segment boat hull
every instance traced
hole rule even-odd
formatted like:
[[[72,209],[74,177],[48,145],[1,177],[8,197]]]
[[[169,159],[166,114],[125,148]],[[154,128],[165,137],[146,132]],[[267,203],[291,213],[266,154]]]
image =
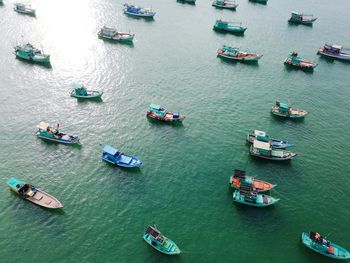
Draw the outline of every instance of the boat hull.
[[[258,157],[260,158],[269,160],[274,161],[287,161],[291,160],[298,155],[297,153],[289,152],[289,154],[288,156],[278,157],[270,155],[265,155],[261,154],[257,151],[254,150],[253,145],[251,145],[249,152],[251,156]]]
[[[243,28],[221,28],[214,25],[213,30],[221,32],[225,32],[234,34],[238,34],[243,35],[247,28],[241,27]]]
[[[223,9],[236,10],[238,6],[238,4],[227,4],[221,5],[214,2],[213,1],[212,6],[216,7],[214,8]]]
[[[15,8],[14,7],[14,11],[16,11],[18,13],[31,16],[36,16],[35,10],[22,10]]]
[[[185,116],[184,115],[180,115],[179,118],[167,117],[168,116],[172,116],[172,112],[167,113],[165,116],[160,116],[151,111],[147,111],[147,116],[153,119],[166,122],[170,122],[177,123],[182,122],[185,118]]]
[[[15,52],[16,57],[21,59],[37,63],[44,63],[42,64],[46,63],[46,64],[50,63],[50,55],[40,56],[37,55],[33,56],[26,56],[22,55],[17,52]]]
[[[299,63],[297,63],[293,62],[290,58],[287,58],[284,63],[285,65],[289,66],[303,70],[306,70],[313,71],[317,64],[312,62],[307,61],[303,61]]]
[[[141,166],[142,164],[142,163],[138,157],[132,156],[127,156],[133,158],[133,162],[134,161],[132,164],[128,164],[121,162],[117,160],[113,160],[109,158],[107,154],[103,154],[102,157],[103,160],[107,162],[121,167],[128,168],[137,168]],[[123,155],[126,156],[128,155]]]
[[[272,190],[272,189],[277,186],[261,180],[258,180],[254,178],[252,184],[253,191],[262,192],[266,192]],[[237,189],[239,188],[241,184],[240,184],[238,179],[231,175],[229,184],[232,188]]]
[[[53,138],[40,135],[40,132],[37,132],[36,135],[38,138],[49,141],[61,143],[66,144],[80,144],[80,141],[78,137],[76,140],[66,140],[57,138]]]
[[[310,249],[322,255],[335,259],[342,260],[346,260],[350,259],[350,252],[348,251],[344,248],[335,244],[330,242],[330,245],[336,248],[339,253],[338,255],[327,253],[327,250],[323,249],[322,248],[319,244],[315,244],[311,239],[309,236],[309,233],[303,232],[301,237],[301,241],[303,245],[304,245]]]
[[[262,55],[256,54],[247,54],[247,56],[232,56],[225,54],[223,50],[221,49],[220,48],[217,52],[217,55],[222,58],[224,58],[230,60],[245,62],[257,62],[261,59]]]
[[[237,203],[255,207],[267,207],[275,204],[281,199],[277,199],[267,195],[259,194],[264,201],[261,203],[257,203],[246,201],[245,201],[243,196],[239,194],[237,189],[233,194],[233,201]]]
[[[74,97],[80,99],[100,99],[103,94],[103,93],[104,92],[100,91],[87,90],[88,95],[86,96],[76,95],[75,90],[72,90],[70,94],[71,97]]]
[[[318,50],[318,54],[322,55],[329,58],[337,59],[346,61],[350,61],[350,54],[345,53],[341,54],[343,53],[336,54],[336,53],[325,52],[323,48],[322,48]]]
[[[174,249],[173,251],[169,251],[165,249],[163,249],[155,244],[154,245],[151,239],[150,239],[146,233],[143,236],[143,240],[152,247],[158,251],[164,254],[169,255],[177,255],[181,253],[180,249],[177,246],[172,240],[168,239],[166,240],[171,243],[171,247],[172,245]]]
[[[133,42],[134,37],[135,36],[127,33],[123,34],[123,36],[112,36],[114,37],[104,35],[100,33],[98,34],[99,38],[115,41],[122,42]]]
[[[155,14],[156,14],[155,12],[148,14],[142,14],[132,13],[125,10],[124,9],[124,14],[128,15],[129,16],[144,18],[150,18],[148,19],[154,18]]]

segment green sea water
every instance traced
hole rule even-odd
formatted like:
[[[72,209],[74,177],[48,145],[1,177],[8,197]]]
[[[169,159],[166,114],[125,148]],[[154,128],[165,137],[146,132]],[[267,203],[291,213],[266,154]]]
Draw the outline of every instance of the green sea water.
[[[240,0],[236,12],[214,9],[208,0],[198,0],[196,5],[183,4],[172,0],[138,0],[137,5],[152,6],[157,13],[153,22],[123,16],[121,0],[58,0],[45,1],[33,0],[32,5],[37,11],[36,19],[14,13],[12,2],[5,0],[0,9],[0,133],[0,197],[0,262],[195,262],[237,262],[282,263],[330,262],[326,258],[302,246],[299,240],[302,231],[318,231],[336,243],[350,249],[349,227],[350,209],[349,187],[350,107],[350,64],[321,58],[315,52],[326,42],[339,43],[350,47],[348,0],[320,1],[270,0],[267,5],[254,4],[246,0]],[[248,174],[278,185],[270,194],[281,199],[275,207],[259,209],[233,204],[228,180],[234,168],[246,170]],[[273,137],[286,138],[297,145],[292,149],[300,155],[289,163],[267,162],[250,157],[245,139],[247,132],[254,129],[266,130]],[[59,199],[65,205],[61,211],[49,211],[22,200],[6,188],[6,179],[16,177],[40,187]],[[78,147],[43,142],[33,135],[40,120],[60,124],[61,130],[80,135],[82,146]],[[167,257],[150,248],[141,238],[146,226],[154,223],[167,236],[176,242],[184,253],[176,257]],[[141,169],[132,171],[107,164],[101,160],[101,150],[104,144],[110,144],[127,153],[138,155],[144,163]],[[216,57],[216,50],[224,43],[265,54],[257,65],[225,62]],[[16,43],[29,42],[50,54],[52,67],[48,68],[17,60],[12,52]],[[153,101],[187,116],[182,126],[165,125],[146,119],[146,110]],[[277,119],[271,116],[270,109],[277,97],[311,112],[304,121],[296,122]],[[104,25],[115,26],[120,30],[135,33],[134,46],[110,43],[97,38],[97,32]],[[74,81],[104,92],[102,102],[81,102],[69,96],[70,87]],[[313,73],[291,70],[282,64],[291,50],[297,50],[301,56],[319,64]],[[248,28],[243,37],[217,33],[212,30],[215,19],[242,21]],[[319,18],[312,27],[292,26],[286,23],[292,10],[312,13]]]

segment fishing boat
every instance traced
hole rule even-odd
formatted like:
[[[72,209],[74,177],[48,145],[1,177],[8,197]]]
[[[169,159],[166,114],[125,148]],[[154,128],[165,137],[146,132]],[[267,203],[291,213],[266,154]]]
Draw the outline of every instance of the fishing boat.
[[[49,124],[42,121],[37,125],[38,131],[36,132],[36,136],[44,140],[52,141],[67,144],[79,144],[80,140],[78,136],[76,135],[69,134],[63,133],[58,130],[59,126],[59,124],[58,123],[56,128],[50,127],[50,125]]]
[[[105,39],[118,41],[125,42],[132,42],[134,38],[135,35],[133,34],[128,33],[124,32],[119,32],[114,28],[110,28],[105,26],[98,32],[98,36],[101,38]]]
[[[103,94],[103,91],[87,90],[85,86],[83,85],[74,84],[73,87],[73,88],[70,94],[73,97],[80,99],[100,99]]]
[[[268,1],[269,0],[248,0],[251,2],[260,3],[261,4],[265,4],[266,5]]]
[[[218,56],[226,59],[235,60],[245,62],[256,62],[263,56],[261,55],[256,53],[252,53],[244,51],[240,51],[240,50],[241,49],[224,45],[223,46],[222,48],[217,50],[217,52]]]
[[[214,0],[214,3],[213,1],[212,6],[216,7],[217,8],[224,9],[237,10],[235,9],[239,6],[238,5],[235,1],[223,0]]]
[[[243,186],[247,186],[252,188],[253,191],[260,192],[264,192],[269,191],[276,186],[270,183],[260,180],[257,179],[251,176],[247,176],[245,171],[234,169],[234,174],[230,177],[229,184],[232,188],[236,188],[237,189]]]
[[[10,178],[7,182],[7,187],[8,185],[9,189],[16,193],[23,198],[37,205],[47,208],[57,209],[58,208],[62,208],[63,206],[58,199],[57,199],[51,195],[42,190],[37,188],[34,186],[15,178]]]
[[[350,259],[350,252],[348,251],[344,248],[338,245],[333,243],[322,236],[319,233],[315,232],[303,232],[301,236],[301,242],[307,247],[325,256],[335,259],[346,260]]]
[[[233,22],[223,21],[220,19],[221,20],[216,20],[216,21],[213,28],[215,30],[221,31],[228,32],[236,34],[244,34],[245,30],[246,32],[247,27],[243,27],[241,22]]]
[[[115,164],[122,167],[129,168],[140,167],[142,164],[141,160],[136,156],[127,155],[108,145],[105,145],[103,149],[102,159],[110,163]]]
[[[196,1],[197,0],[176,0],[179,2],[186,3],[190,4],[195,5]]]
[[[154,226],[148,226],[143,235],[143,238],[145,242],[146,242],[155,249],[162,253],[169,255],[176,255],[181,253],[181,252],[177,245],[171,240],[166,237]]]
[[[35,9],[34,9],[30,7],[32,6],[21,3],[15,3],[14,6],[14,11],[18,12],[19,13],[28,15],[33,16],[35,16]]]
[[[298,154],[293,152],[284,150],[285,149],[273,149],[270,144],[271,143],[263,142],[258,140],[254,140],[252,145],[250,147],[250,155],[261,158],[276,161],[284,161],[293,159]]]
[[[28,43],[24,45],[18,45],[14,47],[16,57],[33,62],[40,63],[50,63],[50,55],[44,53],[43,51],[36,48],[32,45],[29,43]]]
[[[323,48],[320,48],[317,53],[330,58],[333,58],[341,60],[350,61],[350,48],[344,48],[340,45],[329,44],[325,44]]]
[[[141,7],[131,4],[124,4],[124,13],[131,16],[147,18],[153,18],[155,15],[157,13],[151,10],[153,9],[149,8],[145,8]]]
[[[284,62],[287,66],[288,65],[301,69],[306,70],[313,70],[317,65],[317,63],[312,62],[304,60],[300,57],[299,57],[297,52],[294,51],[290,53]]]
[[[278,101],[277,100],[274,106],[273,106],[271,111],[274,115],[282,117],[295,119],[299,118],[303,118],[307,115],[310,114],[306,111],[301,109],[295,108],[294,108],[286,103],[282,103]]]
[[[251,187],[239,187],[239,189],[235,190],[233,194],[233,201],[239,203],[251,206],[258,207],[266,207],[275,204],[281,199],[277,199],[269,195],[259,193],[255,191],[253,191]]]
[[[291,23],[298,24],[308,25],[312,25],[314,21],[315,21],[318,19],[311,14],[304,14],[294,11],[291,13],[291,17],[288,21]]]
[[[159,105],[155,104],[151,104],[147,112],[147,116],[154,119],[162,121],[171,122],[180,122],[184,120],[185,119],[185,115],[183,115],[177,112],[171,112],[167,111]]]
[[[264,131],[255,130],[252,132],[248,133],[247,137],[247,141],[250,143],[253,143],[255,139],[256,140],[270,143],[271,147],[274,149],[285,149],[294,146],[294,144],[290,143],[286,140],[270,138],[269,137]]]

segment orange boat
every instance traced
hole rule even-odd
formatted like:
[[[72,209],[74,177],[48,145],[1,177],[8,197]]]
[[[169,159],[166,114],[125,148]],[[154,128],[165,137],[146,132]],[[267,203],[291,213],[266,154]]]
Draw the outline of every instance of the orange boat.
[[[235,168],[234,173],[230,178],[229,182],[230,186],[237,189],[241,187],[247,186],[251,186],[253,191],[262,192],[268,191],[275,187],[276,185],[260,180],[255,179],[254,177],[248,176],[244,173],[246,172],[244,171],[236,169]]]

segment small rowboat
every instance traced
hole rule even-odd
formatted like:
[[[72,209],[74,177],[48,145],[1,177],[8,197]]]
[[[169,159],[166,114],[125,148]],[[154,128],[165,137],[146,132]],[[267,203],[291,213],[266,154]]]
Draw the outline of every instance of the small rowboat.
[[[98,36],[101,38],[105,39],[118,41],[123,42],[132,42],[134,38],[135,35],[133,34],[128,33],[124,32],[118,32],[115,28],[111,28],[107,27],[104,26],[98,33]]]
[[[281,149],[272,149],[271,145],[269,143],[263,142],[256,140],[255,139],[253,143],[250,147],[250,155],[261,158],[276,161],[285,161],[290,160],[297,156],[297,153],[292,152]]]
[[[153,18],[155,15],[157,13],[151,10],[153,9],[149,8],[143,8],[135,5],[129,4],[124,4],[124,14],[130,15],[131,16],[147,18]]]
[[[242,187],[241,187],[233,193],[233,201],[239,203],[251,206],[258,207],[266,207],[272,205],[276,203],[280,200],[268,195],[264,194],[260,194],[254,191],[247,189],[242,189]]]
[[[30,5],[26,5],[21,3],[15,3],[14,6],[14,11],[15,11],[19,13],[28,15],[33,16],[35,16],[35,9],[31,8],[31,6]]]
[[[216,7],[217,8],[224,9],[237,10],[235,9],[239,6],[238,5],[235,1],[223,0],[214,0],[214,3],[213,1],[212,6]]]
[[[102,159],[108,162],[122,167],[129,168],[140,167],[142,164],[141,160],[136,156],[127,155],[108,145],[105,145],[103,149]]]
[[[217,50],[217,53],[219,57],[222,57],[227,59],[240,61],[245,62],[257,62],[262,56],[262,55],[255,53],[251,53],[244,51],[240,51],[239,48],[232,47],[224,45],[222,48]]]
[[[299,109],[298,108],[294,108],[286,103],[281,103],[278,101],[276,101],[275,105],[272,107],[271,112],[274,115],[281,117],[289,118],[294,119],[304,118],[305,116],[309,114],[310,113],[305,110]]]
[[[325,256],[335,259],[346,260],[350,259],[350,252],[348,251],[344,248],[338,245],[331,242],[316,232],[303,232],[301,238],[301,242],[307,247]]]
[[[291,52],[284,62],[287,65],[291,66],[304,70],[313,70],[317,65],[317,63],[312,62],[304,60],[300,57],[298,57],[298,53],[293,51],[294,52]]]
[[[216,20],[216,21],[213,28],[214,30],[227,32],[235,34],[244,34],[245,30],[246,32],[247,27],[243,27],[241,22],[231,22],[219,20]]]
[[[74,89],[73,89],[70,94],[72,98],[73,97],[80,99],[100,99],[103,94],[103,91],[100,91],[88,90],[82,85],[73,84]]]
[[[7,182],[7,187],[8,185],[9,189],[16,193],[25,199],[37,205],[47,208],[55,209],[64,207],[63,206],[59,200],[44,191],[22,181],[18,179],[14,178],[10,178]]]
[[[348,48],[344,48],[340,45],[333,45],[325,44],[323,48],[320,48],[317,53],[327,57],[341,60],[350,61],[350,49]]]
[[[291,15],[291,17],[288,21],[291,23],[298,24],[308,25],[312,25],[314,21],[318,20],[317,19],[315,16],[314,18],[312,14],[304,14],[297,12],[293,11]]]
[[[248,133],[247,137],[247,141],[250,143],[253,143],[255,139],[256,140],[265,142],[269,142],[272,148],[275,149],[285,149],[294,146],[294,144],[290,143],[286,140],[277,139],[269,138],[269,136],[264,131],[254,130],[254,132]]]
[[[78,136],[76,135],[69,134],[63,133],[58,130],[58,125],[57,123],[57,128],[51,128],[49,124],[42,121],[37,125],[38,131],[36,132],[36,136],[44,140],[52,141],[67,144],[80,144],[80,140]]]
[[[235,169],[233,174],[230,178],[229,185],[234,188],[238,189],[242,186],[249,186],[251,187],[253,191],[260,192],[264,192],[269,191],[276,186],[270,183],[260,180],[255,179],[254,177],[248,176],[245,173],[245,171],[243,171]]]
[[[163,108],[160,106],[156,104],[151,104],[148,111],[147,112],[147,116],[154,119],[167,122],[180,122],[184,120],[186,116],[176,112],[171,112],[167,111]]]
[[[163,235],[156,227],[148,226],[143,235],[143,238],[145,242],[146,242],[155,249],[162,253],[169,255],[176,255],[181,253],[181,251],[178,247],[174,242]]]
[[[22,59],[27,60],[32,62],[41,63],[50,63],[50,55],[46,54],[43,53],[43,51],[36,48],[32,45],[29,43],[28,43],[24,45],[18,45],[14,47],[16,57]]]

